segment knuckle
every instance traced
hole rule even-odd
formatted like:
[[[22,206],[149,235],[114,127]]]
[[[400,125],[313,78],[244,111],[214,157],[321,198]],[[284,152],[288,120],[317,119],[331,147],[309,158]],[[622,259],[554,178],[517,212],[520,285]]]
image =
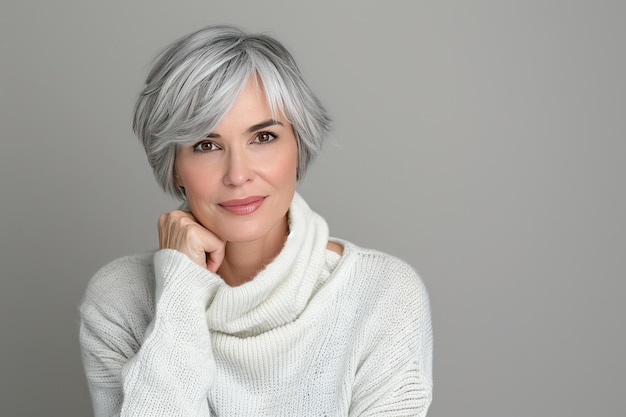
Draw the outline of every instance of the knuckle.
[[[190,223],[186,223],[183,227],[187,236],[190,238],[192,238],[196,239],[202,236],[201,230],[195,225]]]

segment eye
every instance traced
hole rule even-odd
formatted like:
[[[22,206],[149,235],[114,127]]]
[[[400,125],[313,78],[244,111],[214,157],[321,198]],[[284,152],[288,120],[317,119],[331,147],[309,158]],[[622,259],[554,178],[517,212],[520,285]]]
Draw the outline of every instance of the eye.
[[[265,144],[270,142],[277,138],[278,137],[274,134],[270,132],[258,132],[254,138],[253,143]]]
[[[193,148],[194,152],[209,152],[214,151],[219,149],[218,145],[214,142],[208,140],[204,140],[195,144]]]

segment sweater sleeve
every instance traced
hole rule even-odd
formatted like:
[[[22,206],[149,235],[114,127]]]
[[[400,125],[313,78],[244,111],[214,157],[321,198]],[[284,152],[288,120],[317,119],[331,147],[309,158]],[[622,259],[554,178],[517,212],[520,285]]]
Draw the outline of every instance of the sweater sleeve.
[[[136,315],[111,312],[116,308],[136,308],[128,305],[128,299],[116,300],[120,306],[116,306],[111,303],[98,303],[101,295],[89,290],[81,309],[81,344],[85,369],[91,393],[96,417],[131,416],[135,417],[182,416],[210,416],[207,394],[216,371],[211,345],[211,338],[206,319],[206,307],[210,303],[221,280],[218,276],[196,265],[181,253],[173,250],[161,250],[154,254],[155,302],[154,315],[143,335],[139,335],[131,321],[139,320]]]
[[[372,312],[372,320],[368,322],[371,332],[367,334],[368,343],[356,374],[349,417],[375,416],[379,417],[414,416],[425,417],[432,399],[432,333],[430,308],[428,295],[422,282],[415,272],[407,265],[402,265],[392,273],[397,276],[386,283],[387,289],[376,294],[377,300]]]

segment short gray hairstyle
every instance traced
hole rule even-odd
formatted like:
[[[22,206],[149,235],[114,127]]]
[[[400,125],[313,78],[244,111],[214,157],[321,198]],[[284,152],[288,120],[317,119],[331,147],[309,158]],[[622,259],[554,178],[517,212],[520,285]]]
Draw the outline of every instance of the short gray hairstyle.
[[[280,110],[292,125],[298,146],[298,180],[303,177],[309,163],[319,152],[330,127],[330,119],[325,109],[305,82],[295,61],[286,48],[275,39],[265,34],[249,34],[233,26],[217,25],[203,28],[181,38],[164,49],[157,57],[136,104],[134,112],[133,129],[144,146],[150,165],[159,184],[167,192],[180,199],[185,200],[184,192],[176,186],[174,178],[174,163],[176,146],[196,141],[210,133],[228,111],[252,74],[257,74],[262,82],[269,105],[273,112]]]

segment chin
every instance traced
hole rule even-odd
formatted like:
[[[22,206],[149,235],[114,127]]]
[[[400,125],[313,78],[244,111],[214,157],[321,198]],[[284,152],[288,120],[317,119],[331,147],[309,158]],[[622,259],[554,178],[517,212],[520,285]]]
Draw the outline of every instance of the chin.
[[[227,242],[238,243],[244,243],[257,241],[271,236],[273,232],[280,230],[280,225],[282,221],[287,222],[286,215],[274,222],[261,221],[261,222],[250,219],[250,221],[237,222],[237,224],[231,224],[221,230],[219,235],[221,239]]]

